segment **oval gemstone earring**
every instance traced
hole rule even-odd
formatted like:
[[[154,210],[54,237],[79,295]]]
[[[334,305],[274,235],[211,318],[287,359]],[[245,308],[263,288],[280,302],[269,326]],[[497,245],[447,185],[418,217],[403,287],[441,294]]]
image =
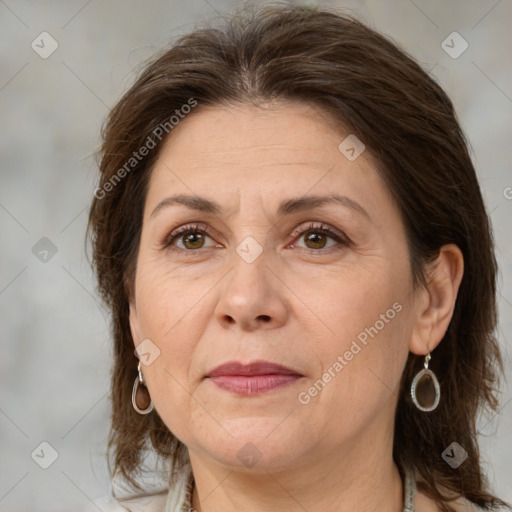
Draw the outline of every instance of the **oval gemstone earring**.
[[[428,367],[431,357],[430,352],[425,357],[423,369],[417,373],[412,382],[411,389],[411,397],[416,407],[422,411],[429,412],[437,408],[440,400],[440,386],[436,376]]]

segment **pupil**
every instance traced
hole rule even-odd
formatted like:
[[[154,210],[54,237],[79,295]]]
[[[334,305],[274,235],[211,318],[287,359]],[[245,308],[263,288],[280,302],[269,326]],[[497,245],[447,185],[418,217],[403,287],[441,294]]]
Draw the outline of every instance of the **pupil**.
[[[190,243],[195,246],[199,242],[201,242],[202,235],[198,233],[189,233],[185,238],[186,242],[184,243]]]
[[[307,239],[314,244],[320,244],[321,247],[323,247],[324,243],[321,242],[325,242],[324,236],[325,235],[316,233],[312,233],[308,235]]]

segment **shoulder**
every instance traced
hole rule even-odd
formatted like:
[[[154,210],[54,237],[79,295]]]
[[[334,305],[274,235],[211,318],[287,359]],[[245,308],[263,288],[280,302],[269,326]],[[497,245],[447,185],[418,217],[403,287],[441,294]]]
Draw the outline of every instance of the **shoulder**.
[[[441,512],[435,501],[428,497],[422,493],[418,492],[416,496],[415,505],[415,510],[418,512]],[[481,512],[485,510],[463,497],[460,497],[448,503],[455,512]]]
[[[484,510],[484,509],[463,497],[460,497],[453,502],[452,506],[456,512],[480,512]]]
[[[453,498],[452,500],[445,503],[455,512],[482,512],[488,509],[484,509],[462,496],[457,497],[455,493],[449,489],[439,484],[438,488],[442,495]],[[415,499],[415,511],[418,512],[442,512],[441,511],[436,501],[425,494],[418,489],[418,484],[425,481],[419,474],[416,468],[412,469],[414,477],[416,494]]]

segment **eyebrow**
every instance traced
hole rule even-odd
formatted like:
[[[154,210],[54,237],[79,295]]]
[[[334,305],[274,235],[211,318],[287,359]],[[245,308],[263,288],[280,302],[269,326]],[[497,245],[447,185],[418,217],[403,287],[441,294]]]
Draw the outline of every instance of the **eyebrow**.
[[[324,196],[307,196],[287,199],[282,201],[277,210],[277,214],[280,216],[288,215],[296,212],[305,211],[336,203],[352,209],[370,220],[371,218],[367,211],[357,202],[345,196],[337,194],[332,194]],[[182,205],[190,209],[207,213],[217,214],[221,214],[223,209],[219,204],[213,201],[202,197],[191,195],[178,194],[164,199],[155,207],[150,216],[153,217],[163,209],[173,205]]]

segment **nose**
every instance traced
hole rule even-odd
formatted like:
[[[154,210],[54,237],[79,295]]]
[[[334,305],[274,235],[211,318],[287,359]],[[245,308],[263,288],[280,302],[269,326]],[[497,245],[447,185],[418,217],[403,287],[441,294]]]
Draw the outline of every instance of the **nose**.
[[[285,324],[289,313],[289,309],[284,295],[287,288],[274,270],[270,268],[264,251],[255,261],[249,263],[237,254],[234,255],[232,269],[221,283],[219,300],[215,309],[215,316],[220,325],[224,328],[232,328],[237,327],[245,331],[253,331],[257,329],[275,329]]]

